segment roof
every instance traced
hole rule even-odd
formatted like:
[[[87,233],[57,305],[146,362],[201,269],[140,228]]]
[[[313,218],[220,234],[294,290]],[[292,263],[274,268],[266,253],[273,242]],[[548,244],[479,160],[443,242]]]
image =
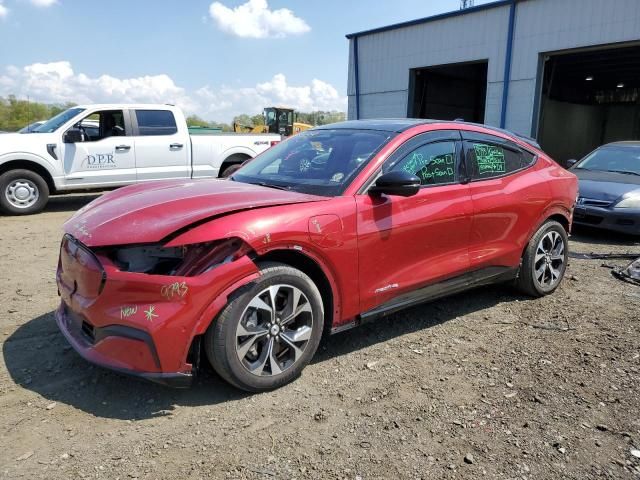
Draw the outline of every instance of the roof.
[[[407,27],[418,25],[444,19],[468,14],[476,12],[509,5],[519,0],[501,0],[497,1],[459,10],[413,20],[367,30],[345,35],[349,39],[357,37]]]
[[[614,142],[603,145],[605,147],[627,147],[636,148],[640,147],[640,141],[617,141],[619,142]]]
[[[444,123],[469,125],[483,128],[511,136],[517,138],[526,143],[539,149],[541,148],[535,139],[512,131],[480,123],[467,122],[460,120],[446,120],[426,119],[404,118],[398,118],[394,119],[374,119],[354,120],[334,123],[316,127],[313,130],[324,129],[347,129],[370,130],[386,131],[400,133],[416,126],[428,124],[440,124]],[[619,142],[622,143],[634,143],[632,142]]]
[[[91,104],[77,105],[71,108],[76,108],[91,109],[95,108],[107,110],[108,109],[151,109],[166,109],[175,108],[175,105],[169,104],[156,104],[134,103],[116,103],[112,104]]]
[[[335,123],[325,125],[313,128],[314,130],[321,129],[349,129],[370,130],[374,130],[396,132],[401,132],[418,125],[434,123],[442,123],[445,121],[435,120],[418,119],[404,118],[398,118],[394,119],[376,119],[354,120]]]

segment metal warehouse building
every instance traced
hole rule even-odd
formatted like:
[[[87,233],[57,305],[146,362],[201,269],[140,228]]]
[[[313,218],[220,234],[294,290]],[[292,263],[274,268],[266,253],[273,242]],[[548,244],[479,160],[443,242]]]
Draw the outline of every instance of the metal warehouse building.
[[[602,143],[625,139],[640,139],[640,0],[504,0],[449,13],[347,35],[350,42],[348,96],[350,119],[392,117],[452,119],[458,118],[502,127],[537,138],[544,149],[559,161],[580,157]]]

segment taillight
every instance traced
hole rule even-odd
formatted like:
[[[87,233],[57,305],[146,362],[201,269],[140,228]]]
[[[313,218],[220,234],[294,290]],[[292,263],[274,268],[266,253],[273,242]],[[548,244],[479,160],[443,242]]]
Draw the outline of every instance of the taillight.
[[[278,140],[272,140],[270,143],[270,147],[272,147],[276,145],[281,142]]]

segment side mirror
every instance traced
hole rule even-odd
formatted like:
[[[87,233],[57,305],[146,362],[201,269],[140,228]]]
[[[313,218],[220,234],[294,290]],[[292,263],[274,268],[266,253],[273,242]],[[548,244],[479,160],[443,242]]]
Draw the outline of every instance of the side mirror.
[[[575,159],[570,159],[566,161],[567,165],[567,168],[570,168],[574,166],[577,162],[577,160]]]
[[[63,136],[63,143],[80,143],[84,141],[84,136],[81,130],[76,128],[70,128]]]
[[[404,170],[387,172],[378,178],[374,186],[371,187],[368,192],[369,194],[378,195],[382,194],[391,195],[396,195],[406,197],[412,196],[418,193],[421,185],[420,179],[416,176],[405,171]]]

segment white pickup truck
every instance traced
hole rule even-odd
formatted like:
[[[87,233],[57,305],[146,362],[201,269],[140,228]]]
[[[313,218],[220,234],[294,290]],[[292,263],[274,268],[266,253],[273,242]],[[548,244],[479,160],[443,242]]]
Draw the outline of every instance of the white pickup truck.
[[[190,135],[184,116],[179,108],[169,105],[151,105],[112,104],[77,106],[64,111],[44,123],[30,133],[0,134],[0,209],[9,214],[17,215],[34,213],[44,208],[50,194],[81,190],[110,188],[153,180],[186,178],[223,177],[238,165],[264,151],[282,139],[278,134],[264,134],[213,133],[209,135]]]

